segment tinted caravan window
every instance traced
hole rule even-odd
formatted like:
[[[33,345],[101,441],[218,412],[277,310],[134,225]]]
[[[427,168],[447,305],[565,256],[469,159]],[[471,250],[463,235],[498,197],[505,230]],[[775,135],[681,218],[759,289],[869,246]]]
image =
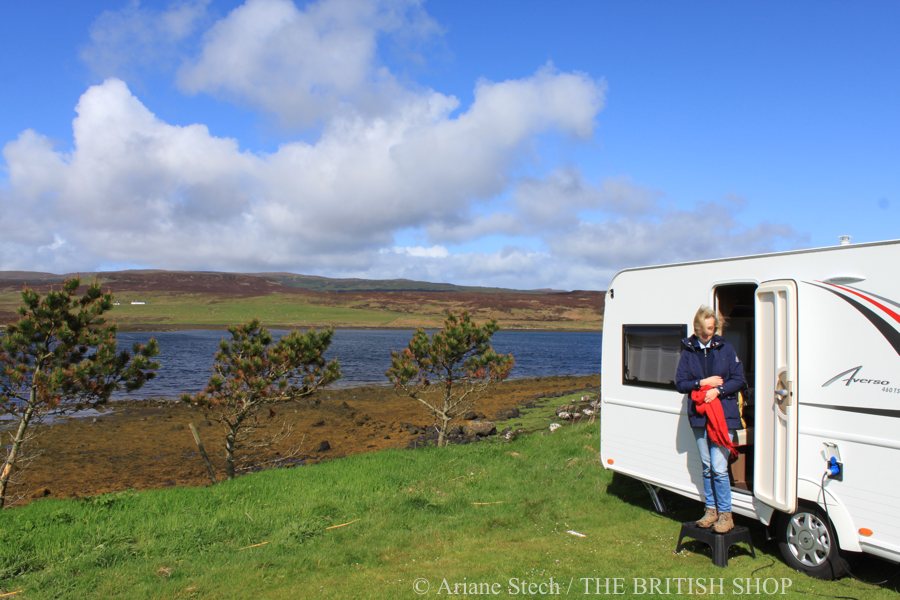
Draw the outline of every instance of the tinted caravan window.
[[[687,326],[683,324],[677,325],[623,325],[623,385],[629,385],[669,389],[675,390],[675,374],[680,354],[680,340],[687,336]]]

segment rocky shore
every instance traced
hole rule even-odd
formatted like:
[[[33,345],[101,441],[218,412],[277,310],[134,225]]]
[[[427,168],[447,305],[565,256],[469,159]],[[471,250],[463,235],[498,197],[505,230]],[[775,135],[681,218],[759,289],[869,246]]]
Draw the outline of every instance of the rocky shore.
[[[201,410],[173,401],[125,401],[113,403],[98,417],[68,418],[37,428],[30,449],[30,464],[15,475],[14,504],[22,504],[44,497],[85,497],[115,491],[209,484],[209,477],[188,425],[194,423],[218,474],[223,473],[222,426]],[[309,399],[282,405],[259,423],[259,435],[283,433],[283,438],[276,445],[253,452],[255,468],[302,465],[385,448],[405,448],[420,443],[430,421],[423,408],[414,401],[396,394],[390,387],[372,386],[324,391]],[[599,375],[584,377],[552,377],[506,381],[493,388],[475,407],[480,416],[494,420],[508,416],[510,411],[539,398],[599,387]]]

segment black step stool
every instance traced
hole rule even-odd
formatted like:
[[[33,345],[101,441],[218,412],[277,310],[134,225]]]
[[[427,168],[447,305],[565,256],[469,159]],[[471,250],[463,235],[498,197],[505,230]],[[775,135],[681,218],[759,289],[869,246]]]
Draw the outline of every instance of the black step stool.
[[[745,542],[749,544],[751,557],[755,558],[755,552],[749,529],[745,526],[736,526],[730,531],[723,534],[717,533],[711,528],[700,528],[694,521],[682,522],[681,530],[675,552],[680,552],[684,545],[682,541],[686,536],[708,545],[711,549],[714,564],[721,567],[726,567],[728,562],[728,551],[731,546],[740,542]]]

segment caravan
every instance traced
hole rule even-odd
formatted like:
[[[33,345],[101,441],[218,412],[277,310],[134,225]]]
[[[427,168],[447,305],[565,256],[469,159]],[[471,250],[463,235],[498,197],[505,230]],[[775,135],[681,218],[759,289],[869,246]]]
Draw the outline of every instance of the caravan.
[[[681,339],[692,333],[690,322],[699,305],[711,305],[727,320],[724,334],[743,360],[749,391],[742,415],[745,427],[739,431],[739,459],[731,465],[733,511],[768,525],[789,565],[819,577],[839,577],[845,567],[840,551],[865,552],[900,563],[900,405],[900,240],[623,270],[615,276],[607,292],[604,320],[602,375],[601,461],[606,468],[646,483],[658,511],[664,507],[656,491],[662,489],[703,501],[700,461],[687,416],[688,397],[676,391],[674,381]]]

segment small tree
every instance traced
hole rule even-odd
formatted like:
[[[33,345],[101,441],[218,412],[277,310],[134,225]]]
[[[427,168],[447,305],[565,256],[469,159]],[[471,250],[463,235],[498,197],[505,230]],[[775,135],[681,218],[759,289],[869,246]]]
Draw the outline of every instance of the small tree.
[[[473,407],[476,400],[491,384],[506,378],[515,363],[512,354],[502,355],[496,353],[490,345],[491,336],[498,330],[497,322],[491,321],[480,327],[473,322],[467,312],[456,313],[451,311],[447,315],[443,328],[429,337],[422,327],[416,330],[405,350],[391,353],[391,367],[385,374],[398,390],[422,404],[433,418],[438,435],[437,446],[446,446],[449,423]]]
[[[135,344],[130,352],[117,350],[115,325],[107,325],[102,315],[113,307],[112,295],[102,293],[98,283],[90,285],[81,297],[76,297],[80,284],[79,278],[65,280],[60,291],[50,291],[43,297],[35,290],[25,289],[22,293],[23,305],[19,309],[20,319],[9,326],[0,340],[0,410],[12,416],[17,425],[3,437],[9,439],[0,476],[0,508],[7,502],[7,489],[13,472],[21,463],[23,445],[30,436],[29,428],[40,422],[47,416],[100,405],[106,402],[116,389],[135,390],[154,377],[159,365],[151,360],[158,352],[157,342],[152,338],[146,345]]]
[[[310,395],[319,388],[335,381],[341,376],[337,360],[326,361],[324,355],[331,343],[334,330],[292,332],[273,344],[273,335],[255,319],[246,324],[230,327],[231,340],[223,339],[215,358],[213,373],[205,390],[199,394],[183,396],[183,400],[211,409],[225,428],[226,476],[231,480],[235,475],[235,453],[241,446],[244,436],[255,422],[261,409],[277,403],[301,398]]]

